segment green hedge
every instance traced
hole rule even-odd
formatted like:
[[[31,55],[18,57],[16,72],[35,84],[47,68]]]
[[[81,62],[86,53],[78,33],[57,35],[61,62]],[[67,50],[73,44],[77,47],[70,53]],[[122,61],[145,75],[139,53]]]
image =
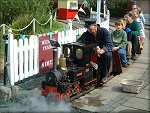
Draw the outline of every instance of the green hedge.
[[[53,4],[53,0],[0,0],[0,24],[4,24],[3,23],[7,24],[9,23],[10,25],[13,20],[16,20],[17,17],[21,15],[31,14],[36,15],[38,14],[45,15],[45,13],[49,13],[50,10],[54,10],[52,8]]]
[[[110,11],[110,12],[111,15],[109,16],[114,17],[123,17],[126,13],[128,5],[128,0],[108,0],[109,3],[108,8]]]

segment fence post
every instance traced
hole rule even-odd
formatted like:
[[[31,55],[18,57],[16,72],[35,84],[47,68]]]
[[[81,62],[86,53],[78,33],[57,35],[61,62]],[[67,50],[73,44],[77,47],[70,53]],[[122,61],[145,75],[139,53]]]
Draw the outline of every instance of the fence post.
[[[50,29],[52,29],[52,14],[50,17]]]
[[[101,0],[97,0],[97,23],[101,23],[101,16],[100,18],[101,12]]]
[[[69,18],[69,24],[68,22],[69,28],[71,31],[72,29],[72,22]]]
[[[4,36],[5,32],[5,24],[2,24],[2,33]]]
[[[108,9],[107,11],[107,18],[108,24],[108,28],[109,30],[110,18],[110,13]]]
[[[13,54],[14,50],[13,48],[14,48],[13,40],[14,42],[14,36],[11,29],[9,29],[8,32],[8,54],[7,61],[9,65],[8,64],[7,70],[8,68],[8,73],[11,86],[12,85],[14,85],[14,79],[15,81],[14,76],[14,52]]]
[[[33,32],[35,35],[35,17],[33,20]]]
[[[56,13],[55,11],[54,16],[54,20],[56,20],[57,11]]]

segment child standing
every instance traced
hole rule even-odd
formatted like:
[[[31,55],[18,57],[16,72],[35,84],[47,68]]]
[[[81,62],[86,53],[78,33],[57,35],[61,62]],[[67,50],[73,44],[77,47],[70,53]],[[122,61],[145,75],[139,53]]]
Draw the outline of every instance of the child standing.
[[[117,20],[115,24],[116,28],[117,29],[113,31],[111,35],[112,36],[113,44],[114,44],[113,51],[118,51],[119,55],[120,55],[121,61],[123,67],[127,68],[127,64],[126,51],[127,38],[127,34],[126,33],[123,29],[123,20],[119,19],[120,20]]]

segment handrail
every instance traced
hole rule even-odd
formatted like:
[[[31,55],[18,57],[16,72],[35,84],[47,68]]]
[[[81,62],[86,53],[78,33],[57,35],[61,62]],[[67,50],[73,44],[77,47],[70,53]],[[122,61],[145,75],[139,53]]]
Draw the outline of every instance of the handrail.
[[[14,29],[5,24],[1,24],[0,27],[1,28],[2,27],[3,31],[2,29],[4,35],[5,33],[5,27],[7,27],[7,28],[12,30],[13,31],[22,31],[27,28],[34,22],[35,23],[36,22],[40,25],[46,25],[52,18],[52,16],[49,16],[51,17],[47,20],[48,21],[44,23],[40,23],[37,19],[33,18],[31,22],[26,26],[22,28],[18,29]],[[34,27],[36,26],[32,26]],[[32,28],[34,29],[36,28]],[[52,24],[52,23],[51,22],[51,24]],[[33,32],[34,32],[34,31],[33,30]]]

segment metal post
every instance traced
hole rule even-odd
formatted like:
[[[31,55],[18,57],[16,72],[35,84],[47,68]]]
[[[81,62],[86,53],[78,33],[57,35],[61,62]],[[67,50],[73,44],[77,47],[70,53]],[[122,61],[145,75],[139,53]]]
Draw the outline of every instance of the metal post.
[[[8,40],[5,40],[5,45],[4,58],[4,85],[6,85],[7,77],[7,73],[8,75],[7,70],[7,64],[8,66],[7,61],[7,56],[8,44]]]
[[[103,0],[104,13],[104,19],[106,16],[106,0]]]
[[[101,16],[100,18],[101,12],[101,0],[97,0],[97,24],[100,24],[101,20]]]
[[[33,32],[35,35],[35,17],[33,20]]]
[[[56,58],[57,54],[57,48],[53,48],[53,67],[54,71],[56,71],[57,63],[57,56]]]
[[[4,31],[3,33],[3,38],[5,42],[5,46],[4,50],[5,48],[4,53],[4,85],[8,84],[7,83],[7,75],[8,77],[7,69],[8,64],[9,65],[7,61],[8,61],[7,58],[8,54],[7,56],[8,50],[8,35],[5,35]],[[9,29],[8,32],[8,34],[12,33],[12,30]],[[4,27],[5,27],[4,23],[3,26]],[[3,30],[4,30],[4,29],[3,28]],[[10,81],[9,80],[9,82],[10,82]]]

